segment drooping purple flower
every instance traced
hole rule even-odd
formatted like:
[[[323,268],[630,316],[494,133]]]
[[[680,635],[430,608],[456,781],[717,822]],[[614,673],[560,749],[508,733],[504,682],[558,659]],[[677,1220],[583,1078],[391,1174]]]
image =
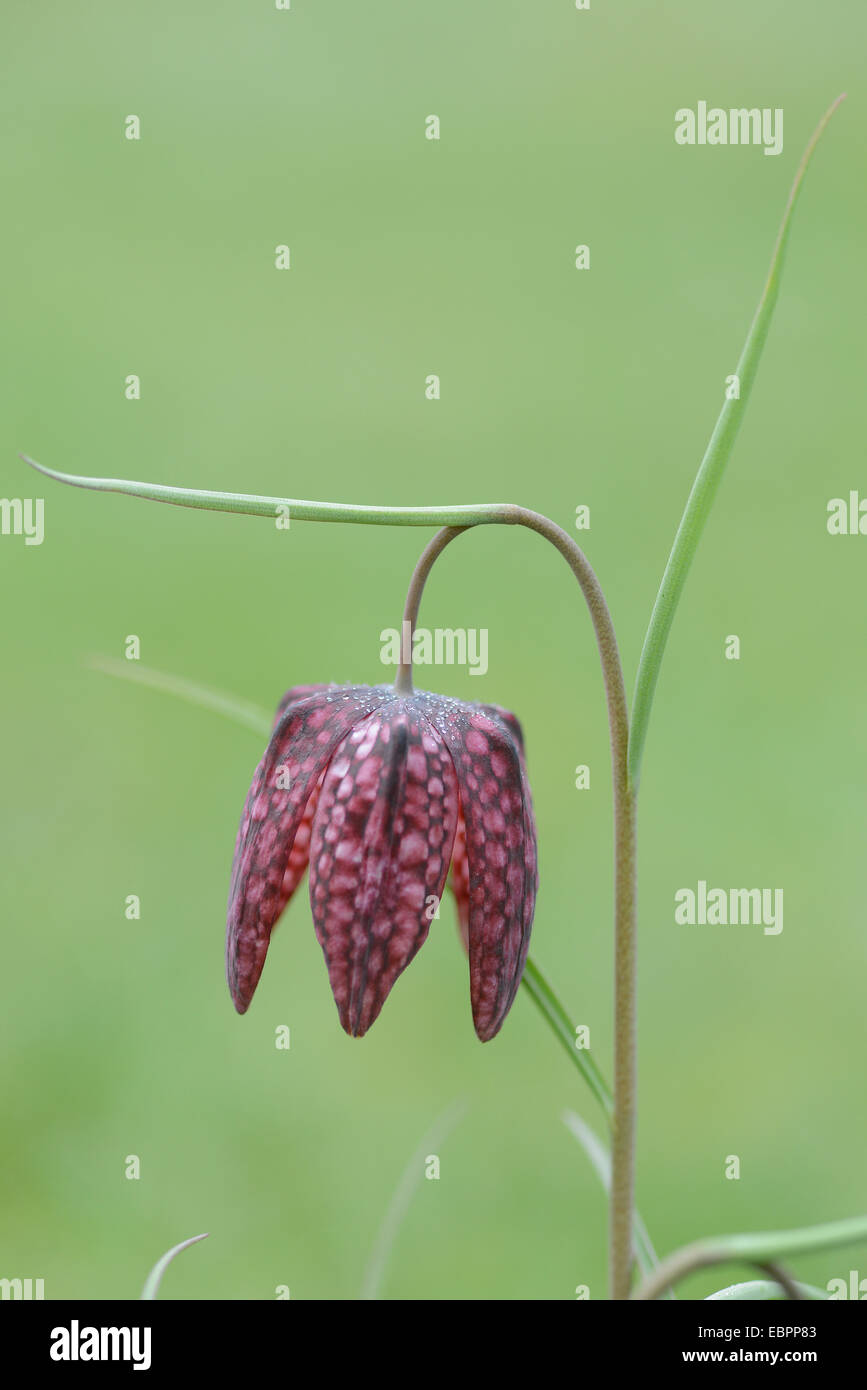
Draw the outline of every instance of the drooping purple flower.
[[[257,985],[273,928],[310,863],[310,905],[342,1026],[352,1036],[362,1036],[376,1019],[392,986],[426,939],[451,866],[462,934],[469,952],[472,1009],[476,1031],[482,1042],[496,1035],[517,992],[527,955],[537,887],[536,833],[518,720],[496,706],[470,704],[420,691],[402,695],[391,686],[305,686],[292,688],[280,702],[270,742],[254,776],[243,811],[235,849],[227,919],[227,977],[236,1009],[245,1013]]]

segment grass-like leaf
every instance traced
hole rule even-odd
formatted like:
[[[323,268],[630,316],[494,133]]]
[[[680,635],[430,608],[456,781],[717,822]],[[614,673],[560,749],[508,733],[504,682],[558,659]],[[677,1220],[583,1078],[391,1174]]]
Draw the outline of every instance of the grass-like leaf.
[[[189,1247],[207,1238],[209,1233],[203,1233],[186,1240],[169,1249],[158,1261],[151,1270],[146,1280],[141,1296],[141,1301],[155,1300],[164,1273],[177,1254]]]
[[[787,1296],[780,1284],[774,1281],[756,1280],[732,1285],[707,1296],[706,1301],[776,1301],[785,1300]],[[797,1282],[795,1286],[800,1297],[805,1300],[827,1300],[828,1296],[826,1292],[815,1287]]]
[[[754,383],[778,295],[792,215],[810,159],[827,124],[846,95],[842,93],[823,116],[807,146],[795,176],[772,255],[769,273],[736,369],[739,385],[739,397],[725,400],[689,496],[657,594],[641,654],[633,703],[629,748],[629,774],[632,785],[637,787],[649,718],[664,651],[683,588],[732,449]]]
[[[94,655],[88,662],[91,667],[102,672],[170,694],[198,706],[218,713],[265,737],[269,736],[272,721],[267,712],[254,704],[194,682],[144,666],[136,661]]]
[[[361,524],[438,527],[475,525],[496,520],[511,509],[505,504],[464,504],[445,506],[402,507],[336,503],[186,488],[163,484],[71,474],[53,469],[22,453],[18,457],[43,475],[70,486],[96,491],[121,493],[142,499],[205,510],[262,516],[274,519],[288,511],[290,520]]]
[[[467,1103],[463,1100],[452,1103],[437,1119],[424,1136],[405,1169],[395,1190],[376,1238],[365,1271],[359,1296],[361,1300],[370,1301],[378,1298],[387,1264],[409,1206],[421,1180],[426,1156],[440,1147],[466,1113]]]

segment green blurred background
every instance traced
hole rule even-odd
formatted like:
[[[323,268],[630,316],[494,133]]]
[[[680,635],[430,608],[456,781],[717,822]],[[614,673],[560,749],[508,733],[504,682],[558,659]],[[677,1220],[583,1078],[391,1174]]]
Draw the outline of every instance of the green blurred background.
[[[388,1200],[428,1127],[459,1096],[468,1114],[440,1148],[441,1180],[421,1181],[390,1257],[384,1297],[572,1299],[577,1284],[605,1296],[606,1211],[599,1185],[560,1116],[570,1106],[601,1130],[599,1109],[523,993],[494,1043],[476,1042],[451,902],[367,1039],[341,1033],[303,890],[282,919],[250,1014],[236,1017],[222,976],[225,899],[238,815],[263,741],[225,718],[91,669],[92,656],[122,657],[127,634],[140,636],[142,663],[273,708],[292,683],[381,680],[379,630],[395,624],[425,531],[295,523],[290,527],[66,489],[28,473],[17,450],[63,470],[285,496],[388,504],[518,501],[571,526],[578,503],[592,507],[584,543],[614,612],[630,690],[647,618],[680,513],[755,305],[794,168],[816,120],[841,89],[850,93],[818,152],[798,209],[780,303],[752,404],[674,627],[646,751],[640,830],[640,1207],[660,1251],[713,1232],[790,1227],[865,1209],[864,1000],[867,965],[863,881],[867,746],[864,720],[866,539],[827,535],[826,501],[867,485],[863,457],[865,183],[863,87],[867,15],[851,1],[628,4],[372,3],[93,3],[74,8],[54,1],[6,12],[3,26],[3,497],[45,497],[45,544],[0,537],[4,614],[1,1276],[44,1277],[47,1297],[133,1297],[162,1250],[203,1229],[212,1237],[172,1266],[162,1293],[183,1298],[354,1298]],[[424,673],[435,690],[508,705],[524,722],[539,827],[541,882],[532,951],[611,1073],[611,818],[606,717],[591,625],[561,559],[532,534],[492,528],[462,539],[439,564],[422,607],[423,625],[489,629],[488,675],[443,666]],[[674,925],[673,892],[701,878],[720,886],[783,886],[785,931]],[[697,103],[785,108],[784,149],[677,147],[673,112]],[[799,1276],[820,1283],[867,1265],[865,1248],[797,1261]],[[736,1267],[689,1280],[682,1291],[696,1297],[739,1277]],[[575,244],[591,245],[591,270],[574,270]],[[723,660],[727,634],[741,636],[741,662]],[[574,790],[576,764],[591,765],[591,790]],[[292,270],[273,268],[277,244],[291,245]],[[127,374],[141,375],[141,401],[123,398]],[[124,139],[126,115],[141,117],[141,141]],[[141,895],[141,921],[124,919],[129,893]],[[440,116],[441,141],[424,139],[426,115]],[[427,374],[441,375],[442,399],[425,399]],[[141,1180],[124,1178],[128,1154],[141,1157]],[[740,1181],[723,1176],[728,1154],[741,1157]],[[291,1051],[274,1048],[279,1024],[291,1027]]]

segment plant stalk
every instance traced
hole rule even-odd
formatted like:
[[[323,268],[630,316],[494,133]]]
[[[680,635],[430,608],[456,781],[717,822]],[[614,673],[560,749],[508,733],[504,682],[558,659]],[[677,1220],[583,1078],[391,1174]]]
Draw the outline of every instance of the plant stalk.
[[[595,631],[603,673],[611,743],[615,841],[614,1090],[611,1113],[611,1175],[609,1229],[609,1293],[613,1300],[629,1299],[632,1273],[635,1190],[635,1141],[637,1106],[637,1016],[636,963],[637,949],[636,798],[628,779],[629,724],[625,688],[613,622],[596,575],[580,547],[562,528],[548,518],[522,507],[503,508],[497,522],[526,526],[553,544],[572,569],[587,603]],[[395,688],[405,692],[412,689],[411,636],[415,626],[424,586],[437,556],[467,527],[448,527],[438,532],[426,547],[413,572],[404,611],[410,641],[403,653]]]

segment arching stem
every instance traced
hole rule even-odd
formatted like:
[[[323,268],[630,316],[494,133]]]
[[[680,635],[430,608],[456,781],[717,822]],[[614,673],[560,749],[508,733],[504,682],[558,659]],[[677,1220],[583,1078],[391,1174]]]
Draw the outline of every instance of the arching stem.
[[[550,542],[565,559],[579,583],[593,622],[605,687],[612,760],[615,842],[614,1100],[612,1119],[612,1170],[609,1230],[609,1289],[611,1299],[628,1299],[631,1285],[636,1115],[637,1111],[636,1053],[636,971],[637,967],[636,912],[636,798],[628,777],[629,722],[623,675],[613,622],[595,572],[580,547],[560,526],[540,514],[517,506],[503,506],[477,524],[512,524],[526,526]],[[439,531],[424,550],[413,572],[405,604],[401,656],[395,688],[407,694],[412,688],[412,639],[424,586],[436,559],[451,541],[471,527],[448,527]]]
[[[445,527],[436,533],[423,552],[418,561],[412,575],[406,599],[401,630],[401,657],[394,689],[403,694],[408,694],[413,690],[412,671],[412,640],[418,616],[421,599],[426,581],[434,562],[450,542],[465,531],[468,527]]]

